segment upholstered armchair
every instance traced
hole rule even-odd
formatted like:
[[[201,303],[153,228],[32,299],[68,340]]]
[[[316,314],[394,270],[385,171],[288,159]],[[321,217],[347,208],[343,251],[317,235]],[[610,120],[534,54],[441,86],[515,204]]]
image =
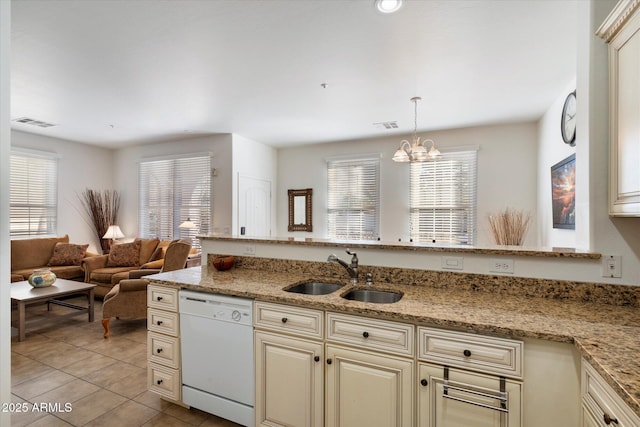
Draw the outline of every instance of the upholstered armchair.
[[[146,269],[142,270],[134,270],[129,272],[129,278],[122,280],[109,291],[105,296],[103,302],[103,318],[102,322],[104,329],[104,338],[108,338],[110,334],[110,318],[114,317],[128,319],[141,319],[147,317],[147,288],[149,281],[144,276],[160,272],[165,272],[177,270],[184,268],[191,248],[191,241],[183,239],[173,241],[169,244],[164,258],[164,262],[161,270]]]

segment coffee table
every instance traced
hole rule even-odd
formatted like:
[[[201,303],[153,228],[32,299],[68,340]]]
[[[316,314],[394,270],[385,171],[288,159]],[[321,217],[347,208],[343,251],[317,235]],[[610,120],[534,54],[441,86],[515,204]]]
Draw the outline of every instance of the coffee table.
[[[96,285],[63,279],[57,279],[53,285],[48,287],[34,288],[26,281],[17,282],[11,283],[11,303],[17,305],[17,321],[12,321],[12,325],[18,329],[18,341],[23,341],[25,338],[26,306],[44,302],[48,302],[50,311],[50,304],[59,305],[77,310],[81,313],[70,313],[59,317],[62,318],[77,315],[83,313],[88,313],[88,322],[94,322],[94,289]],[[86,294],[87,298],[87,306],[81,306],[57,299],[64,296],[76,295],[77,294]]]

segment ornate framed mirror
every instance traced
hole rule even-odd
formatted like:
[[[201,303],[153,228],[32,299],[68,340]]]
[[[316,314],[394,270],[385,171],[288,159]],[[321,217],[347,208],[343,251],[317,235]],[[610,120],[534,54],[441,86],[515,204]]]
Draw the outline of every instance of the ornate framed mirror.
[[[288,202],[289,212],[288,231],[301,231],[312,232],[312,196],[313,190],[309,188],[296,190],[292,189],[288,190]]]

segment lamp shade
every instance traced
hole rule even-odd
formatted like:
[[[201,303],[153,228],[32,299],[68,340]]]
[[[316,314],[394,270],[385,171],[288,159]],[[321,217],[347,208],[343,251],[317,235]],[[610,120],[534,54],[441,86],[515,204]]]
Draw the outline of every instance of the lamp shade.
[[[117,239],[125,237],[120,228],[118,225],[110,225],[106,233],[104,234],[103,239]]]
[[[187,220],[183,222],[179,225],[179,228],[188,229],[193,229],[197,228],[195,224],[189,219],[191,218],[187,218]]]

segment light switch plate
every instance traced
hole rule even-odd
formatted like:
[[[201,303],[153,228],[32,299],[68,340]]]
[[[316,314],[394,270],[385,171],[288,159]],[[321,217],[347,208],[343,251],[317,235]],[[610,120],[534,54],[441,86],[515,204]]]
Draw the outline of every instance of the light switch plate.
[[[441,259],[441,268],[447,270],[462,270],[463,268],[463,257],[442,256]]]

